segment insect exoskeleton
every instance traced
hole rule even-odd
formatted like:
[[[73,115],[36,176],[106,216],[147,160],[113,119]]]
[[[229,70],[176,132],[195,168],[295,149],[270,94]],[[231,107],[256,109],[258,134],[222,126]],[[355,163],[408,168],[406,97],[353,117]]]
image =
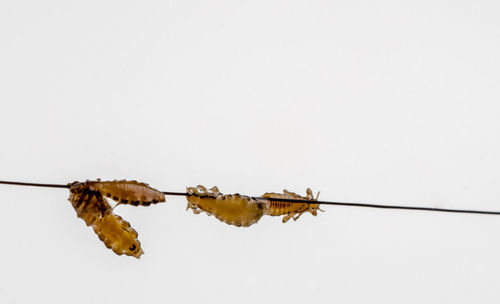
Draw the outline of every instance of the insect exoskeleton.
[[[147,206],[165,201],[165,196],[162,192],[152,188],[147,184],[135,181],[118,180],[112,181],[102,181],[99,179],[96,181],[87,181],[90,190],[97,191],[103,195],[116,201],[120,204],[129,204],[135,206]]]
[[[194,214],[198,214],[203,211],[209,215],[213,215],[219,220],[228,224],[243,227],[247,227],[257,222],[264,215],[264,204],[250,197],[237,194],[224,195],[219,192],[218,188],[214,186],[209,191],[204,187],[200,185],[196,187],[187,187],[186,191],[188,194],[187,198],[188,202],[186,210],[192,209]]]
[[[143,254],[140,244],[137,238],[138,234],[130,225],[127,221],[123,220],[120,216],[114,214],[111,206],[100,192],[91,189],[88,182],[81,183],[79,182],[70,183],[70,195],[69,200],[72,204],[79,218],[83,219],[88,226],[92,226],[94,231],[105,245],[119,255],[124,254],[138,258]]]
[[[118,255],[124,254],[138,258],[144,253],[141,247],[141,245],[138,239],[138,233],[132,228],[130,224],[119,216],[115,214],[110,213],[98,221],[93,227],[95,232],[106,247],[111,249]]]
[[[299,203],[285,202],[269,200],[266,200],[267,204],[265,211],[266,215],[274,216],[278,216],[285,215],[282,220],[283,223],[285,223],[291,218],[296,220],[305,212],[309,212],[316,217],[317,213],[317,210],[324,212],[324,210],[320,209],[319,206],[321,204]],[[317,200],[319,196],[319,191],[315,198],[314,197],[311,189],[307,188],[305,197],[289,191],[285,189],[282,194],[280,193],[266,193],[261,197],[266,198],[284,198],[289,199],[312,200],[312,201]]]

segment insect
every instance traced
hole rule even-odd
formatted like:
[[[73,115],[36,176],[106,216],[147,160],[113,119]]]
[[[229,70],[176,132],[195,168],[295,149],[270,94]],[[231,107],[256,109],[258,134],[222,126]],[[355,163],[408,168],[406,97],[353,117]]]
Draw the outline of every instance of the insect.
[[[213,215],[219,220],[228,224],[243,227],[247,227],[257,222],[263,216],[265,204],[258,201],[248,196],[237,194],[223,195],[215,186],[210,189],[210,193],[204,186],[200,185],[196,187],[188,187],[186,188],[188,204],[186,210],[192,209],[194,214],[198,214],[204,212],[209,215]]]
[[[120,204],[129,204],[135,206],[147,206],[161,202],[165,202],[165,195],[161,192],[151,187],[147,184],[134,181],[119,180],[111,181],[102,181],[99,179],[96,181],[86,181],[90,190],[99,192],[103,195],[116,201]]]
[[[138,239],[138,233],[131,227],[130,223],[113,213],[107,213],[104,217],[93,226],[94,231],[98,236],[100,240],[104,243],[106,247],[111,249],[118,255],[124,254],[138,258],[144,253]]]
[[[138,258],[143,254],[140,244],[137,238],[138,234],[130,225],[127,221],[123,220],[120,216],[114,214],[111,206],[100,192],[91,189],[89,182],[80,183],[75,182],[68,185],[70,188],[70,195],[69,199],[76,212],[78,217],[84,220],[87,225],[92,227],[94,231],[107,247],[113,250],[118,255],[124,254]]]
[[[272,216],[278,216],[285,215],[282,220],[283,223],[285,223],[292,218],[296,220],[305,212],[309,212],[316,217],[317,213],[317,210],[324,212],[324,210],[320,209],[318,204],[284,202],[268,200],[267,202],[267,206],[265,209],[265,214]],[[319,196],[319,191],[315,199],[311,189],[307,188],[305,197],[299,195],[293,192],[287,190],[283,190],[283,194],[277,193],[266,193],[261,197],[266,198],[286,198],[290,199],[313,200],[317,200]]]

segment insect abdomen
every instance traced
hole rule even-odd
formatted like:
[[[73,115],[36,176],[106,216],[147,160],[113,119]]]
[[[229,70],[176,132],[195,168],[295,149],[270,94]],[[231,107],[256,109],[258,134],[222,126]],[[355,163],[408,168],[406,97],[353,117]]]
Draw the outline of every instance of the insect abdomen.
[[[219,220],[228,224],[243,227],[247,227],[259,221],[264,213],[263,204],[250,197],[237,194],[225,195],[221,194],[215,186],[210,194],[205,188],[199,185],[198,188],[189,187],[187,191],[189,195],[187,196],[188,204],[188,208],[192,209],[193,213],[197,214],[203,211],[210,215],[214,215]]]
[[[138,258],[144,253],[138,239],[137,240],[138,234],[126,220],[115,214],[108,214],[104,217],[93,226],[95,232],[106,247],[111,249],[118,255],[124,254]]]
[[[291,212],[300,212],[300,210],[304,208],[306,204],[302,203],[279,202],[275,201],[270,201],[266,210],[266,215],[274,216],[278,216],[290,213]],[[269,197],[264,195],[263,195],[263,197]]]
[[[116,201],[122,204],[129,204],[135,206],[147,206],[161,202],[165,202],[165,195],[161,192],[151,187],[147,184],[134,181],[128,181],[124,180],[116,181],[92,181],[88,182],[90,190],[98,191],[103,195]]]

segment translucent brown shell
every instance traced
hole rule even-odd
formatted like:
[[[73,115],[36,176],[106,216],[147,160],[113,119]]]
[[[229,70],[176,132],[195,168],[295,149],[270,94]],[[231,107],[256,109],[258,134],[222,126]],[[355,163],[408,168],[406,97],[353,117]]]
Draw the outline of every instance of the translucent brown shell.
[[[283,223],[285,223],[292,218],[296,220],[305,212],[309,212],[316,217],[318,211],[324,211],[319,208],[319,204],[301,203],[285,202],[266,200],[266,205],[265,214],[272,216],[278,216],[285,215],[282,220]],[[313,200],[317,200],[319,195],[319,191],[315,199],[311,189],[307,188],[305,197],[289,191],[285,189],[282,194],[278,193],[266,193],[261,196],[267,198],[286,198],[290,199]]]
[[[265,205],[250,197],[237,194],[225,195],[219,192],[218,187],[212,187],[209,192],[205,187],[200,185],[196,187],[188,187],[186,191],[188,195],[187,198],[188,202],[186,210],[192,209],[194,214],[198,214],[204,212],[210,215],[214,215],[216,218],[225,223],[241,227],[247,227],[255,223],[260,220],[264,213],[264,206]]]
[[[143,254],[137,232],[132,228],[128,222],[124,220],[118,215],[114,214],[111,206],[102,195],[100,192],[91,190],[87,182],[83,183],[75,182],[70,185],[70,195],[69,199],[76,212],[78,217],[85,221],[87,225],[92,227],[99,238],[106,246],[114,251],[118,255],[124,254],[138,258]]]
[[[138,240],[138,234],[131,226],[128,222],[117,215],[109,212],[104,218],[93,226],[95,232],[106,247],[111,249],[118,255],[125,254],[138,258],[144,253]]]
[[[90,190],[99,192],[103,195],[116,201],[120,204],[129,204],[135,206],[147,206],[165,201],[165,196],[162,192],[152,188],[147,184],[135,181],[118,180],[112,181],[100,181],[99,179],[96,181],[86,181]]]

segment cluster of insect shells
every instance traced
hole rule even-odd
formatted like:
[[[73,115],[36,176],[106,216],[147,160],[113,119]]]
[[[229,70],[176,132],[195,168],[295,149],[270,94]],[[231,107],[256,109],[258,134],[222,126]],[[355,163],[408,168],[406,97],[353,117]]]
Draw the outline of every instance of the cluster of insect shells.
[[[138,258],[144,253],[138,238],[138,234],[127,221],[113,213],[113,208],[105,198],[113,199],[118,204],[137,206],[147,206],[165,201],[165,195],[161,192],[144,183],[123,180],[105,181],[99,179],[95,181],[75,182],[69,184],[70,192],[69,200],[74,208],[78,217],[85,221],[87,225],[92,227],[94,231],[105,245],[118,255],[124,254]],[[319,204],[294,202],[281,202],[272,199],[282,199],[317,200],[318,196],[314,198],[312,192],[308,187],[305,197],[286,190],[281,193],[266,193],[260,198],[255,198],[238,194],[223,195],[216,186],[208,190],[203,186],[194,187],[187,187],[187,210],[191,209],[196,214],[203,212],[214,217],[227,224],[242,227],[247,227],[258,222],[263,215],[278,216],[283,216],[283,224],[292,218],[296,221],[303,213],[308,212],[315,216],[318,210],[323,211],[319,208]]]
[[[165,198],[164,194],[146,184],[135,181],[128,181],[124,180],[116,181],[97,181],[76,182],[69,184],[70,192],[69,200],[74,208],[78,217],[85,221],[87,225],[92,227],[94,231],[105,245],[118,255],[124,254],[138,258],[144,253],[138,238],[138,234],[127,221],[112,212],[114,208],[108,203],[105,197],[112,199],[120,204],[129,204],[135,206],[148,206],[155,203],[165,202]]]

